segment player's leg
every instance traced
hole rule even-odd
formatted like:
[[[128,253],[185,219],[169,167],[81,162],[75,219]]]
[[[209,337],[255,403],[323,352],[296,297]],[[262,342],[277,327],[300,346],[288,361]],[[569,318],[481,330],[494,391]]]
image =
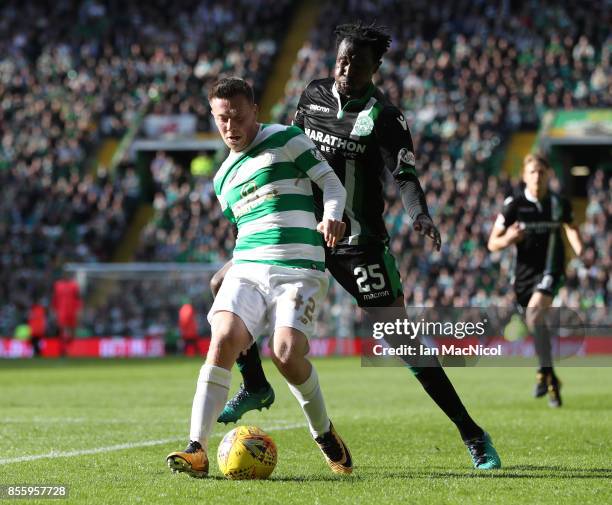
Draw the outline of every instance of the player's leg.
[[[226,400],[231,381],[231,374],[230,370],[238,355],[251,341],[251,337],[244,322],[236,314],[226,311],[220,311],[215,313],[212,320],[212,336],[210,346],[205,363],[200,370],[192,406],[190,433],[189,437],[190,442],[186,450],[174,452],[167,456],[167,464],[174,472],[185,472],[195,477],[204,477],[208,471],[207,447],[209,437],[216,419],[221,411]]]
[[[322,452],[328,465],[334,473],[347,474],[352,472],[352,460],[349,450],[335,430],[328,417],[316,370],[306,358],[309,349],[308,338],[312,335],[319,310],[326,297],[329,282],[327,277],[322,271],[289,269],[276,267],[273,273],[273,292],[274,306],[270,313],[270,319],[274,326],[275,331],[271,346],[274,363],[286,380],[292,393],[298,401],[308,422],[311,433]]]
[[[382,319],[392,321],[406,317],[404,305],[403,290],[398,269],[394,259],[387,247],[373,247],[355,246],[344,249],[338,248],[326,258],[327,266],[335,279],[357,300],[359,306],[366,311],[372,320]],[[432,399],[457,427],[470,452],[475,467],[479,469],[499,468],[501,463],[488,435],[473,421],[436,357],[427,357],[424,363],[416,363],[407,358],[406,364],[428,394]],[[419,341],[412,341],[418,347]],[[398,337],[402,342],[404,337]]]
[[[242,383],[238,391],[226,404],[217,421],[224,423],[237,422],[247,411],[270,407],[274,401],[275,397],[273,389],[267,380],[262,366],[257,343],[253,342],[249,348],[238,356],[236,363],[242,378]],[[210,284],[211,291],[215,297],[222,286],[225,275],[231,267],[231,262],[229,262],[213,275]]]
[[[436,357],[414,358],[406,356],[404,362],[429,396],[456,426],[464,443],[467,448],[475,468],[484,470],[500,468],[502,463],[493,445],[491,437],[473,420],[462,402],[453,385]],[[393,321],[406,317],[403,297],[397,299],[392,306],[383,309],[363,308],[373,317],[379,321],[382,317],[389,321]],[[417,339],[413,339],[412,344],[418,347],[421,342]],[[404,336],[398,336],[396,342],[405,342]],[[385,339],[394,342],[393,334]]]
[[[240,354],[236,361],[237,366],[242,377],[242,383],[239,389],[236,393],[226,404],[217,421],[224,423],[236,422],[248,411],[265,408],[269,408],[275,400],[275,394],[273,389],[267,380],[262,366],[257,343],[253,341],[253,344],[244,352]]]
[[[286,380],[291,391],[298,400],[308,421],[310,430],[314,437],[321,435],[329,430],[329,421],[315,369],[306,358],[309,348],[308,342],[304,334],[293,328],[287,327],[280,327],[275,330],[272,345],[272,360],[279,371]]]
[[[407,363],[408,367],[430,397],[456,426],[460,433],[463,441],[481,437],[484,432],[481,427],[476,424],[467,411],[436,356],[428,357],[428,363]],[[398,298],[392,306],[398,308],[397,317],[401,318],[405,317],[404,304],[403,298]],[[416,345],[419,345],[418,339],[414,339]]]
[[[527,333],[533,335],[533,331],[527,327],[527,308],[534,292],[536,282],[532,279],[528,280],[517,278],[514,282],[514,288],[517,305],[517,308],[525,324],[527,331]],[[534,388],[533,395],[537,399],[546,395],[548,389],[546,377],[542,369],[538,369],[536,376],[536,384]]]
[[[267,318],[262,316],[266,311],[266,304],[263,294],[256,288],[256,283],[245,277],[241,269],[237,268],[233,275],[229,274],[209,313],[212,336],[205,363],[200,370],[192,406],[190,433],[190,442],[186,450],[172,453],[167,457],[167,464],[174,471],[184,472],[196,477],[204,477],[208,471],[208,460],[206,455],[207,443],[214,424],[226,401],[231,381],[230,369],[241,351],[247,348],[252,342],[252,335],[261,332],[267,323]],[[260,270],[254,270],[252,276],[265,275]]]
[[[272,352],[272,358],[274,363],[287,382],[290,390],[298,401],[306,418],[312,435],[322,452],[329,466],[334,473],[347,474],[352,473],[352,459],[348,448],[335,430],[328,416],[316,369],[311,364],[306,357],[309,347],[306,335],[299,330],[289,327],[277,327],[273,337]]]
[[[243,379],[243,384],[246,391],[251,392],[255,394],[269,390],[271,387],[266,377],[262,365],[258,345],[255,340],[253,343],[245,352],[241,353],[236,362],[238,368]]]
[[[552,348],[550,335],[546,321],[547,312],[552,304],[552,297],[539,291],[535,291],[531,296],[526,311],[526,324],[534,339],[535,350],[538,357],[539,366],[542,371],[552,372],[553,368],[552,352]]]
[[[560,393],[561,383],[555,373],[553,366],[551,334],[547,319],[547,315],[552,304],[553,299],[552,294],[537,290],[531,295],[526,311],[526,324],[534,340],[535,351],[538,357],[539,367],[536,378],[536,387],[533,396],[540,397],[547,393],[549,398],[548,405],[554,408],[562,406]]]

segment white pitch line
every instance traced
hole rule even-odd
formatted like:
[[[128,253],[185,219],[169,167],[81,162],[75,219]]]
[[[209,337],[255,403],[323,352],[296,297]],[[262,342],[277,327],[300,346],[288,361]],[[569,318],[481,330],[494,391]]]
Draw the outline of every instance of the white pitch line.
[[[55,451],[45,454],[24,456],[12,458],[0,459],[0,465],[20,462],[31,461],[42,459],[50,459],[77,456],[88,455],[100,453],[116,451],[126,449],[159,445],[179,440],[178,436],[174,438],[155,440],[121,444],[93,449],[79,450],[69,451],[65,452]]]
[[[68,451],[67,452],[55,451],[45,454],[23,456],[11,458],[0,459],[0,465],[44,459],[51,459],[73,457],[117,451],[121,450],[160,445],[177,441],[185,440],[186,436],[163,439],[137,442],[121,444],[110,446],[91,449]],[[302,423],[296,423],[277,426],[271,426],[264,431],[282,431],[306,426]],[[220,436],[220,434],[216,434],[212,437]]]

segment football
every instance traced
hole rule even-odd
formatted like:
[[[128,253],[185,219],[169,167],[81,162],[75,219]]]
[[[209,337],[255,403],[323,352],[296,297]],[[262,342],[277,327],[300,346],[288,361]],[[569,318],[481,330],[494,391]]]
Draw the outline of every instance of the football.
[[[239,426],[226,434],[218,447],[217,457],[219,469],[226,478],[234,480],[253,479],[265,479],[269,477],[277,464],[277,448],[272,438],[259,428],[251,426]]]

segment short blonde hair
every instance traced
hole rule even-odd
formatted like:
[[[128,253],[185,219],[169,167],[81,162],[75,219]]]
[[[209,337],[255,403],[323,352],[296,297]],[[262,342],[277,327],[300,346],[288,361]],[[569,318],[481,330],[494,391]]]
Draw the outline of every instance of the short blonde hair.
[[[550,164],[545,156],[539,153],[530,153],[525,156],[523,163],[523,172],[529,163],[534,162],[546,168],[546,169],[550,169]]]

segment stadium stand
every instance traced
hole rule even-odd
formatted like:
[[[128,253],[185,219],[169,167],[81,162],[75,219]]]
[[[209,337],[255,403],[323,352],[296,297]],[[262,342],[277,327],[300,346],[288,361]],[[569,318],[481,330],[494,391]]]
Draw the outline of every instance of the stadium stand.
[[[2,259],[0,278],[0,334],[10,335],[34,302],[41,301],[48,307],[52,282],[67,261],[108,261],[125,230],[139,195],[138,180],[130,166],[123,166],[118,176],[91,167],[96,147],[104,136],[122,136],[138,111],[147,104],[152,113],[191,113],[197,115],[199,131],[208,131],[211,127],[205,96],[206,87],[223,73],[242,74],[251,80],[258,93],[263,89],[267,70],[277,50],[283,20],[290,14],[291,2],[283,0],[261,7],[266,2],[240,0],[167,3],[161,0],[151,2],[121,1],[55,2],[49,5],[9,0],[0,6],[0,178],[4,196],[0,206],[0,235]]]
[[[0,180],[7,196],[0,204],[0,233],[3,262],[0,297],[0,333],[10,333],[32,303],[48,296],[50,283],[65,261],[98,261],[107,259],[130,218],[128,201],[138,197],[134,172],[124,165],[125,177],[112,178],[102,170],[93,175],[87,173],[88,159],[103,135],[123,135],[138,109],[149,99],[152,113],[190,112],[198,117],[198,131],[209,131],[211,124],[202,89],[222,74],[234,73],[250,77],[260,95],[291,7],[289,0],[268,4],[265,10],[244,0],[175,3],[171,6],[159,0],[142,9],[137,2],[87,2],[76,8],[72,2],[58,2],[50,9],[28,4],[25,14],[18,1],[5,2],[0,10],[0,94],[3,98],[0,113]],[[375,80],[405,112],[412,130],[428,204],[445,240],[440,254],[410,230],[394,184],[387,185],[387,219],[392,249],[401,265],[408,305],[508,305],[514,300],[510,284],[511,254],[488,255],[485,242],[511,181],[497,170],[505,142],[517,129],[536,129],[545,109],[611,106],[610,57],[609,13],[602,2],[532,3],[502,3],[503,13],[491,2],[460,2],[456,4],[435,0],[409,2],[345,0],[325,3],[314,31],[298,53],[284,97],[273,109],[276,121],[290,122],[300,93],[311,79],[328,76],[334,61],[333,26],[360,18],[388,26],[394,41]],[[144,229],[136,259],[143,261],[226,261],[234,241],[214,197],[210,176],[193,176],[187,167],[160,150],[150,165],[155,184],[155,219]],[[609,173],[599,169],[591,178],[584,234],[586,238],[585,264],[570,262],[568,282],[558,299],[571,306],[610,306],[610,198]],[[95,333],[147,332],[149,307],[137,306],[146,290],[135,286],[128,302],[109,301],[102,311],[85,308],[84,323]],[[324,333],[349,334],[341,323],[347,298],[333,287]],[[169,313],[163,316],[168,322],[177,315]]]
[[[610,14],[601,3],[591,2],[503,4],[504,12],[491,2],[461,2],[452,5],[441,1],[420,1],[407,3],[398,1],[369,2],[349,1],[327,3],[315,31],[299,52],[283,101],[275,106],[276,118],[283,123],[291,120],[301,91],[310,80],[330,75],[335,53],[330,34],[336,24],[359,18],[389,27],[394,41],[382,64],[376,82],[407,115],[420,163],[420,178],[426,190],[429,207],[445,240],[440,254],[410,230],[395,187],[388,185],[387,225],[392,238],[390,246],[400,262],[408,305],[478,305],[507,306],[513,299],[510,283],[511,253],[488,255],[485,248],[491,225],[511,184],[506,175],[496,173],[501,149],[511,133],[521,128],[536,128],[546,108],[573,108],[610,106],[611,83],[608,77],[612,39],[604,21]],[[601,249],[591,240],[587,245],[587,257],[599,258],[594,292],[605,294],[609,275],[609,259],[595,251],[609,251],[609,247]],[[593,182],[609,200],[609,178],[599,171]],[[596,218],[605,241],[609,239],[609,227],[604,214]],[[574,290],[564,298],[575,306],[580,297]],[[604,297],[595,298],[600,306],[609,303]],[[407,254],[403,251],[423,250],[427,253]]]
[[[377,23],[389,26],[394,40],[379,72],[377,82],[408,115],[421,167],[421,180],[427,192],[429,206],[446,240],[439,254],[410,229],[393,183],[386,188],[389,203],[386,214],[392,249],[401,264],[408,305],[506,306],[514,301],[511,285],[512,252],[490,256],[485,248],[491,225],[512,183],[506,174],[497,172],[500,152],[512,131],[536,127],[546,107],[594,107],[608,105],[610,86],[603,69],[609,68],[610,39],[594,20],[594,13],[606,16],[599,3],[567,5],[530,5],[498,15],[489,2],[465,3],[462,17],[449,10],[447,2],[344,2],[327,2],[311,36],[299,51],[283,101],[275,106],[276,121],[290,123],[300,94],[310,80],[330,75],[335,53],[330,34],[336,24],[357,18],[376,19]],[[166,260],[211,258],[222,261],[232,242],[211,192],[210,181],[198,180],[176,200],[176,183],[167,197],[159,193],[156,200],[158,216],[143,237],[140,259]],[[588,219],[583,228],[586,238],[587,257],[598,265],[587,273],[582,272],[580,290],[589,286],[593,306],[607,305],[607,284],[609,280],[609,259],[596,252],[610,250],[594,240],[610,241],[604,206],[598,199],[609,200],[609,180],[601,170],[592,180]],[[561,295],[563,302],[575,307],[585,304],[570,266],[570,281]],[[340,320],[340,303],[333,304],[323,319]],[[331,298],[346,299],[332,287]],[[405,254],[412,249],[420,253]]]

